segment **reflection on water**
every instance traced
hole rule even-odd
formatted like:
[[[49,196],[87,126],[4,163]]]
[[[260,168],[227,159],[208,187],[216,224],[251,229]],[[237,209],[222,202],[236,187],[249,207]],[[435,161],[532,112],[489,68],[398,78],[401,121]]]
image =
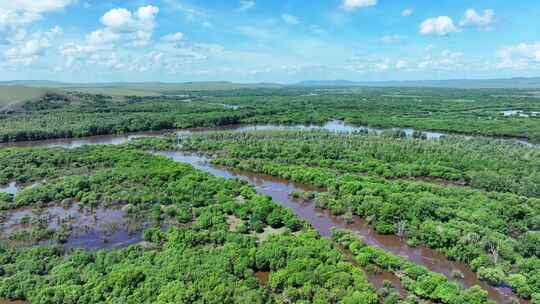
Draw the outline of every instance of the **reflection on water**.
[[[350,229],[363,236],[367,244],[379,247],[451,278],[454,271],[458,270],[464,274],[464,278],[456,280],[463,286],[468,287],[478,284],[488,291],[490,298],[499,303],[509,303],[511,298],[515,297],[509,288],[494,288],[479,280],[469,267],[462,263],[454,262],[426,247],[410,247],[401,239],[395,236],[378,234],[360,218],[356,217],[353,223],[349,224],[325,211],[316,208],[312,205],[292,200],[288,195],[294,191],[315,191],[315,189],[281,179],[264,175],[219,168],[207,164],[207,159],[198,156],[186,155],[180,152],[162,152],[161,154],[172,158],[177,161],[189,163],[199,169],[224,178],[241,178],[253,185],[259,193],[271,196],[278,203],[291,209],[300,217],[306,220],[324,236],[329,236],[333,227]],[[77,247],[91,249],[110,248],[132,244],[141,241],[141,232],[146,224],[139,221],[129,222],[122,210],[104,209],[95,211],[95,216],[87,215],[77,204],[66,209],[55,207],[50,208],[45,212],[55,218],[57,223],[69,221],[76,230],[68,240],[67,247]],[[5,146],[44,146],[48,147],[59,146],[70,148],[98,144],[120,144],[137,137],[163,135],[172,131],[149,132],[127,135],[98,136],[79,139],[65,139],[34,142],[23,142],[4,145]],[[183,130],[181,134],[187,134],[212,130],[226,130],[235,131],[289,129],[321,129],[336,132],[354,132],[383,133],[383,129],[353,126],[340,121],[332,121],[320,126],[313,125],[303,126],[257,125],[253,126],[227,126],[209,129]],[[28,210],[24,210],[10,216],[16,220],[3,225],[19,225],[16,219],[21,219]],[[422,132],[430,139],[439,139],[444,133]],[[17,192],[17,185],[11,184],[3,188],[5,192]],[[414,129],[404,129],[406,136],[411,137]]]
[[[341,133],[351,133],[356,132],[374,134],[381,134],[384,132],[404,132],[405,137],[410,138],[414,137],[415,129],[409,128],[391,128],[387,129],[353,125],[337,120],[333,120],[321,125],[275,125],[271,124],[257,125],[229,125],[212,128],[205,128],[141,132],[130,134],[123,134],[96,136],[78,138],[46,140],[25,142],[3,143],[0,147],[56,147],[75,148],[87,145],[106,145],[104,144],[117,145],[122,144],[134,138],[154,136],[162,136],[174,132],[180,136],[185,136],[194,133],[199,133],[211,131],[228,131],[239,132],[255,130],[324,130]],[[474,136],[460,135],[437,132],[423,131],[421,133],[427,140],[437,140],[444,136],[451,135],[466,138],[473,138]],[[514,143],[518,143],[534,147],[539,146],[522,139],[499,139]],[[481,136],[475,136],[481,138],[486,138]]]
[[[453,281],[457,282],[464,287],[471,287],[478,284],[489,293],[489,297],[498,303],[509,303],[511,299],[516,297],[509,288],[495,288],[482,281],[480,281],[470,267],[463,263],[448,260],[445,256],[424,246],[412,247],[406,244],[404,240],[394,235],[382,235],[373,230],[361,217],[354,217],[353,224],[348,224],[342,219],[332,215],[329,211],[316,208],[313,204],[299,201],[291,198],[289,194],[295,191],[317,191],[318,189],[271,176],[218,167],[208,164],[208,158],[194,155],[187,155],[181,152],[160,152],[156,154],[169,157],[177,161],[189,163],[198,169],[208,172],[216,176],[227,178],[239,178],[247,181],[254,186],[258,193],[270,196],[276,202],[293,210],[296,215],[308,221],[322,236],[329,237],[333,228],[349,229],[362,236],[367,244],[384,249],[415,263],[426,267],[432,271],[443,274]],[[453,274],[457,270],[463,273],[463,279],[453,279]],[[375,280],[384,280],[384,278],[371,276]],[[527,303],[523,299],[520,303]]]
[[[7,185],[1,186],[0,187],[0,192],[11,194],[15,195],[18,191],[18,188],[15,182],[12,182]]]
[[[64,245],[68,248],[82,248],[90,250],[112,248],[136,243],[141,241],[141,231],[150,225],[140,219],[129,217],[124,210],[119,208],[112,208],[100,207],[93,209],[85,208],[78,203],[73,203],[69,206],[64,208],[59,206],[54,206],[42,208],[26,208],[10,212],[6,212],[3,216],[5,220],[0,224],[0,228],[2,232],[2,237],[6,237],[16,231],[27,230],[35,225],[31,223],[38,219],[43,219],[48,229],[56,229],[62,226],[73,229],[71,234]]]
[[[37,182],[32,184],[27,184],[19,185],[15,182],[11,182],[7,185],[0,185],[0,192],[16,195],[20,190],[28,188],[32,188],[37,186],[41,183]]]

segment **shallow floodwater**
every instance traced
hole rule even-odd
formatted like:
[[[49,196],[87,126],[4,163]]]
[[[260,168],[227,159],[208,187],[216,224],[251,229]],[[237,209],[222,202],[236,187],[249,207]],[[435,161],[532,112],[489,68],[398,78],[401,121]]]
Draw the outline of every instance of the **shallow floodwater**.
[[[39,182],[38,182],[30,184],[18,184],[15,182],[10,182],[9,184],[5,185],[0,185],[0,192],[15,195],[21,190],[27,188],[31,188],[39,185],[41,183]]]
[[[56,229],[63,225],[67,225],[73,229],[70,236],[65,244],[66,248],[81,248],[89,250],[107,249],[124,246],[135,243],[140,242],[142,237],[141,234],[144,228],[148,227],[148,223],[138,219],[128,217],[125,211],[119,208],[111,208],[99,207],[95,209],[83,208],[80,204],[75,202],[66,207],[54,206],[39,208],[25,208],[3,214],[4,220],[0,224],[0,228],[4,236],[9,236],[12,232],[31,228],[33,226],[28,222],[32,219],[42,219],[46,220],[49,229]]]
[[[415,130],[411,128],[390,128],[386,129],[352,125],[339,120],[333,120],[321,125],[278,125],[270,124],[248,125],[228,125],[211,128],[202,128],[175,130],[167,130],[140,132],[128,134],[119,134],[94,136],[79,138],[58,139],[8,143],[1,143],[0,147],[56,147],[75,148],[87,145],[117,145],[125,143],[131,139],[144,137],[157,136],[161,136],[174,132],[179,136],[186,136],[190,134],[212,131],[228,131],[239,132],[255,130],[325,130],[338,133],[350,133],[357,132],[373,134],[381,134],[386,131],[404,131],[406,138],[412,138]],[[474,136],[444,133],[438,132],[422,131],[428,140],[437,140],[444,136],[459,136],[465,138],[487,138],[480,136]],[[514,143],[518,143],[534,147],[540,147],[540,146],[521,139],[499,138],[502,140]]]
[[[322,236],[330,237],[332,228],[341,228],[351,230],[362,236],[368,245],[378,247],[426,267],[432,271],[443,274],[453,281],[457,282],[465,287],[480,286],[489,293],[489,297],[498,303],[510,303],[512,298],[517,298],[509,288],[495,288],[482,281],[480,281],[468,265],[459,262],[451,261],[441,254],[424,246],[412,247],[406,244],[404,240],[394,235],[383,235],[376,233],[361,217],[354,217],[353,224],[348,224],[342,219],[332,215],[329,211],[316,208],[312,203],[305,203],[291,198],[289,194],[295,191],[317,191],[318,189],[271,176],[218,167],[208,164],[208,158],[195,155],[187,155],[181,152],[160,152],[156,154],[169,157],[177,161],[189,163],[198,169],[208,172],[216,176],[227,178],[239,178],[247,181],[254,186],[258,193],[271,196],[274,201],[293,210],[295,214],[309,222]],[[454,279],[451,274],[457,270],[463,274],[463,279]],[[521,303],[528,303],[522,299]],[[381,285],[383,279],[379,279]]]
[[[0,192],[11,194],[15,195],[18,191],[19,190],[15,182],[10,182],[8,185],[0,186]]]
[[[316,208],[311,204],[304,203],[290,199],[289,194],[294,191],[314,191],[319,190],[278,178],[264,175],[221,168],[209,165],[204,157],[184,154],[180,152],[164,152],[158,153],[172,158],[177,161],[189,163],[199,169],[221,177],[245,179],[254,186],[259,193],[271,196],[278,203],[291,209],[300,217],[308,221],[322,236],[329,236],[333,227],[353,230],[363,237],[367,244],[382,248],[432,270],[443,274],[450,278],[456,269],[465,275],[463,279],[451,279],[466,287],[478,285],[488,291],[490,298],[498,303],[509,303],[515,296],[509,288],[495,288],[479,280],[469,267],[462,263],[450,261],[442,255],[426,247],[410,247],[401,239],[395,236],[381,235],[377,233],[359,217],[355,217],[354,221],[351,225],[325,211]],[[73,247],[90,249],[111,248],[133,244],[141,241],[141,232],[146,224],[130,223],[119,210],[103,210],[101,215],[88,224],[85,229],[77,229],[68,242],[66,247]],[[210,131],[227,130],[231,131],[268,130],[320,129],[336,132],[354,132],[383,133],[383,129],[353,126],[340,121],[331,121],[321,126],[314,125],[286,126],[275,125],[233,126],[226,126],[208,129],[197,129],[177,131],[179,135]],[[108,144],[121,144],[133,138],[148,136],[160,136],[174,131],[168,130],[155,132],[144,132],[135,134],[98,136],[78,139],[64,139],[4,144],[0,146],[27,146],[34,147],[41,146],[52,147],[57,146],[73,148],[85,145]],[[70,216],[81,219],[80,223],[85,223],[84,211],[77,211],[53,208],[50,212],[61,219]],[[375,287],[385,279],[395,282],[391,277],[384,278],[378,277],[369,277]],[[433,132],[422,132],[430,139],[435,140],[446,134]],[[3,188],[4,192],[17,191],[17,185],[11,184]],[[406,136],[412,137],[414,129],[404,129]],[[75,220],[72,227],[76,227],[80,224]],[[513,142],[521,142],[515,139],[507,139]],[[522,144],[533,145],[526,142]],[[401,293],[400,287],[396,286]]]

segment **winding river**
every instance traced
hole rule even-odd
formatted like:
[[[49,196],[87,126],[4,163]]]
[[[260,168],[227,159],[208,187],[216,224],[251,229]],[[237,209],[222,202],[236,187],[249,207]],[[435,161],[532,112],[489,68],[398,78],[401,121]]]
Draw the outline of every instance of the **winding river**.
[[[333,227],[351,230],[362,236],[368,245],[378,247],[426,267],[432,271],[443,274],[452,280],[467,288],[478,285],[488,292],[490,298],[497,303],[508,303],[516,297],[510,288],[504,287],[494,287],[480,280],[467,264],[449,260],[441,254],[424,246],[412,247],[406,244],[404,240],[394,235],[382,235],[376,232],[360,217],[355,216],[352,224],[348,224],[342,219],[332,215],[329,211],[316,208],[313,204],[301,202],[290,197],[292,191],[317,191],[318,189],[272,176],[214,166],[209,164],[207,158],[195,155],[189,155],[182,152],[160,152],[156,154],[169,157],[179,162],[189,163],[198,169],[223,178],[237,178],[245,180],[254,187],[258,193],[270,196],[276,202],[294,211],[296,215],[308,221],[322,236],[329,237]],[[396,287],[402,294],[402,288],[391,274],[384,273],[377,276],[370,277],[370,281],[376,285],[382,285],[383,279],[392,281]],[[463,279],[456,279],[451,275],[457,270],[463,274]],[[522,299],[521,303],[528,303]]]
[[[321,125],[283,125],[269,124],[247,125],[228,125],[211,128],[200,128],[173,130],[150,131],[125,134],[104,135],[79,138],[72,138],[56,139],[7,143],[0,143],[0,147],[37,147],[37,146],[74,148],[86,145],[107,144],[111,144],[115,145],[122,144],[134,138],[157,136],[162,136],[166,134],[175,133],[179,135],[186,135],[211,131],[230,131],[239,132],[255,130],[325,130],[340,133],[347,133],[360,132],[374,134],[381,134],[386,131],[403,131],[407,138],[412,138],[416,130],[411,128],[386,128],[388,129],[352,125],[339,120],[333,120]],[[473,138],[488,138],[497,139],[511,143],[518,144],[522,144],[531,147],[540,148],[540,145],[535,144],[523,139],[513,138],[503,138],[465,135],[426,131],[420,131],[425,135],[427,140],[438,140],[442,137],[447,136],[454,136],[468,139]]]
[[[382,235],[377,233],[359,217],[355,217],[352,224],[348,224],[340,218],[332,215],[327,211],[316,208],[313,204],[304,203],[291,198],[290,193],[294,191],[317,191],[317,189],[278,178],[266,175],[229,169],[210,165],[205,157],[194,155],[189,155],[182,152],[158,152],[157,154],[171,158],[176,161],[188,163],[201,170],[223,178],[239,178],[245,180],[255,187],[258,193],[271,196],[275,202],[293,210],[295,214],[306,220],[323,236],[329,237],[332,227],[350,229],[362,236],[367,244],[381,248],[446,276],[464,287],[470,287],[478,285],[488,292],[490,298],[497,303],[510,303],[512,299],[517,298],[509,288],[503,287],[493,287],[478,279],[469,266],[463,263],[448,260],[446,257],[424,246],[412,247],[407,245],[405,241],[394,235]],[[98,224],[101,219],[107,223],[117,221],[122,225],[112,233],[105,244],[97,232],[91,229],[86,233],[82,233],[69,240],[68,247],[81,247],[89,249],[110,248],[141,242],[141,226],[133,233],[126,221],[121,219],[124,214],[122,210],[101,210],[97,216],[89,219],[86,214],[77,207],[59,208],[47,211],[58,217],[68,215],[70,219],[79,218],[83,223]],[[49,147],[58,146],[69,148],[79,147],[84,145],[107,144],[120,144],[136,137],[161,135],[172,131],[149,132],[127,135],[101,136],[78,139],[49,140],[37,142],[8,144],[3,146],[45,146]],[[321,126],[287,126],[267,125],[222,127],[213,129],[204,129],[181,131],[181,134],[186,134],[211,130],[221,130],[242,131],[268,129],[321,129],[339,132],[350,132],[367,130],[363,127],[354,127],[339,121],[333,121]],[[388,280],[392,282],[399,292],[403,295],[404,291],[398,280],[392,273],[369,274],[370,281],[378,288],[382,285],[383,280]],[[444,135],[442,133],[424,132],[429,139],[437,139]],[[17,185],[11,184],[3,191],[16,193]],[[451,277],[456,270],[464,274],[462,279]],[[368,132],[382,132],[382,130],[369,129]],[[409,129],[406,133],[410,137],[414,131]],[[24,213],[15,215],[20,218]],[[522,299],[519,303],[528,303]]]

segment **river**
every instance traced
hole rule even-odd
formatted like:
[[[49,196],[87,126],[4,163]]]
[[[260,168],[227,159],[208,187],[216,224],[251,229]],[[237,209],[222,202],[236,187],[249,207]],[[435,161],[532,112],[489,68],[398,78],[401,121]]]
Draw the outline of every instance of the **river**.
[[[160,152],[156,154],[169,157],[179,162],[189,163],[198,169],[223,178],[239,178],[245,180],[254,187],[258,193],[270,196],[275,202],[292,210],[297,216],[308,221],[322,236],[330,237],[332,227],[352,230],[362,236],[365,242],[369,245],[381,248],[428,268],[432,271],[443,274],[451,280],[458,282],[462,286],[467,288],[478,285],[488,292],[489,298],[498,303],[510,303],[511,299],[517,298],[510,288],[502,287],[494,287],[480,280],[468,265],[455,261],[451,261],[441,254],[424,246],[411,247],[402,239],[394,235],[382,235],[374,231],[362,218],[355,216],[352,224],[348,224],[342,219],[332,215],[329,211],[316,208],[312,203],[304,203],[289,197],[293,191],[318,191],[318,189],[272,176],[219,167],[211,165],[205,157],[194,155],[189,155],[182,152]],[[380,276],[373,276],[369,279],[376,285],[383,284]],[[452,276],[456,269],[463,274],[463,279],[457,279]],[[383,273],[384,279],[389,279],[395,284],[395,280],[387,273]],[[394,286],[401,292],[401,286]],[[528,302],[521,299],[522,304]]]
[[[424,266],[433,271],[443,274],[464,287],[478,285],[488,292],[490,298],[498,303],[510,303],[511,299],[516,297],[509,288],[501,287],[496,288],[480,281],[468,265],[449,260],[444,256],[424,246],[412,247],[407,245],[405,241],[396,236],[390,235],[381,235],[377,233],[359,217],[355,217],[353,224],[347,224],[340,218],[333,216],[327,211],[318,209],[312,204],[300,202],[291,198],[289,194],[295,191],[316,191],[316,189],[275,177],[218,167],[208,164],[208,159],[195,155],[190,155],[180,152],[159,152],[158,154],[172,158],[176,161],[188,163],[201,170],[223,178],[240,178],[245,180],[255,187],[258,193],[271,196],[275,202],[293,210],[296,215],[306,220],[323,236],[329,237],[332,227],[350,229],[362,236],[367,244],[378,247]],[[68,247],[81,247],[89,249],[110,248],[141,242],[141,233],[134,233],[125,227],[124,222],[119,220],[122,225],[103,243],[102,236],[92,230],[71,239],[68,243]],[[78,139],[49,140],[37,142],[8,144],[7,146],[43,146],[50,147],[59,146],[69,148],[79,147],[84,145],[107,144],[121,144],[134,137],[161,135],[170,132],[162,132],[148,132],[126,135],[101,136]],[[365,128],[352,126],[339,121],[333,121],[321,126],[289,126],[267,125],[245,126],[231,126],[208,129],[185,130],[180,132],[187,134],[212,130],[225,130],[238,131],[278,129],[322,129],[337,132],[354,132],[365,130]],[[379,275],[371,275],[370,280],[375,286],[380,285],[383,279],[390,279],[401,293],[403,292],[401,286],[396,286],[400,282],[387,273]],[[53,214],[65,212],[72,218],[82,218],[84,223],[88,221],[84,214],[76,209],[52,209]],[[102,217],[107,223],[111,219],[120,219],[121,212],[115,210],[112,214],[102,210]],[[428,139],[436,140],[445,134],[432,132],[426,134]],[[463,274],[463,279],[456,279],[451,276],[457,270]],[[14,193],[17,189],[17,185],[11,184],[5,190]],[[381,132],[383,131],[369,128],[368,132]],[[411,137],[414,130],[408,130],[406,135]],[[521,299],[520,303],[528,303]]]
[[[390,128],[386,129],[352,125],[339,120],[333,120],[321,125],[283,125],[269,124],[247,125],[229,125],[210,128],[201,128],[174,130],[150,131],[125,134],[121,134],[94,136],[79,138],[71,138],[30,141],[7,143],[1,143],[0,147],[38,147],[36,146],[74,148],[86,145],[107,144],[117,145],[122,144],[134,138],[157,136],[162,136],[166,134],[175,133],[180,136],[211,131],[227,131],[240,132],[256,130],[325,130],[338,133],[347,133],[360,132],[374,134],[381,134],[387,131],[403,131],[407,138],[412,138],[416,130],[411,128]],[[478,136],[464,135],[448,133],[421,131],[425,135],[427,140],[438,140],[442,137],[447,136],[455,136],[468,139],[473,138],[488,138],[497,139],[511,143],[516,143],[538,148],[540,145],[535,144],[523,139],[513,138],[501,138]]]

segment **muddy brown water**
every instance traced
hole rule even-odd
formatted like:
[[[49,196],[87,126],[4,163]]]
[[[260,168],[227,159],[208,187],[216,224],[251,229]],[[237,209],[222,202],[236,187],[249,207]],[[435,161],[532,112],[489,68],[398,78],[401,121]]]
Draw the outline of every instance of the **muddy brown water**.
[[[373,230],[361,217],[354,217],[353,223],[349,224],[342,219],[332,215],[329,211],[316,208],[312,203],[303,203],[290,197],[292,191],[318,191],[318,189],[276,177],[214,166],[209,164],[207,158],[196,155],[189,155],[182,152],[160,152],[156,154],[170,157],[176,161],[189,163],[198,169],[223,178],[239,178],[247,181],[254,186],[258,193],[270,196],[276,202],[294,211],[296,215],[308,221],[322,236],[330,237],[332,228],[348,229],[354,231],[363,237],[365,242],[369,245],[381,248],[415,263],[424,266],[432,271],[443,274],[452,280],[467,288],[478,285],[488,292],[489,298],[498,303],[508,303],[517,297],[509,287],[494,287],[480,280],[467,264],[450,260],[443,255],[424,246],[411,247],[402,239],[394,235],[382,235]],[[463,274],[463,279],[455,278],[451,275],[457,270]],[[379,279],[381,285],[385,278]],[[521,299],[522,304],[528,302]],[[394,281],[389,277],[389,281]]]
[[[412,138],[416,129],[408,128],[377,128],[373,127],[352,125],[339,120],[333,120],[321,125],[281,125],[269,124],[247,125],[228,125],[211,128],[198,128],[137,132],[133,133],[92,136],[80,138],[69,138],[45,140],[15,142],[9,143],[0,143],[0,147],[59,147],[74,148],[86,145],[107,144],[117,145],[122,144],[134,138],[157,136],[173,133],[180,135],[188,135],[194,133],[198,133],[212,131],[229,131],[240,132],[256,130],[325,130],[340,133],[365,132],[372,134],[381,134],[386,131],[391,130],[395,131],[400,130],[404,131],[407,138]],[[437,140],[444,136],[457,136],[465,138],[491,138],[498,139],[513,143],[520,143],[527,146],[534,147],[540,147],[540,145],[534,144],[524,139],[514,138],[502,138],[478,136],[428,131],[422,131],[426,136],[428,140]]]
[[[490,299],[498,303],[509,303],[511,299],[516,297],[509,288],[501,287],[493,287],[479,280],[469,267],[465,264],[449,260],[441,254],[423,246],[415,247],[408,246],[405,241],[395,236],[378,234],[360,218],[355,217],[353,224],[347,224],[341,219],[331,215],[328,211],[317,209],[311,204],[301,203],[290,198],[289,194],[294,191],[310,191],[319,190],[285,180],[265,175],[220,168],[207,164],[207,158],[184,154],[180,152],[164,152],[159,154],[170,157],[177,161],[189,163],[199,169],[224,178],[240,178],[246,180],[255,187],[259,193],[271,196],[278,203],[293,210],[300,217],[308,221],[321,235],[329,237],[332,227],[350,229],[363,236],[367,244],[379,247],[432,270],[443,274],[465,287],[477,285],[488,291]],[[78,139],[67,139],[11,143],[0,146],[37,147],[58,147],[73,148],[85,145],[108,144],[121,144],[133,138],[148,136],[157,136],[172,132],[168,130],[155,132],[143,132],[134,134],[98,136]],[[68,246],[82,248],[92,249],[113,248],[141,242],[141,233],[130,233],[128,229],[119,229],[107,238],[107,242],[104,242],[101,232],[90,229],[85,233],[81,233],[79,237],[68,242]],[[352,126],[340,121],[332,121],[322,126],[290,126],[268,125],[243,126],[239,125],[207,129],[182,130],[177,134],[181,134],[219,130],[238,131],[284,129],[322,129],[337,132],[350,132],[366,130],[370,132],[381,133],[382,129]],[[435,140],[446,134],[431,132],[423,132],[428,135],[428,139]],[[456,269],[463,274],[463,279],[452,279],[452,274]],[[111,215],[111,219],[123,226],[122,218]],[[413,129],[405,129],[407,136],[412,136]],[[13,189],[13,185],[8,185],[6,192]],[[377,286],[376,279],[371,282]],[[510,139],[509,141],[518,142],[518,140]],[[521,303],[528,303],[522,299]]]

